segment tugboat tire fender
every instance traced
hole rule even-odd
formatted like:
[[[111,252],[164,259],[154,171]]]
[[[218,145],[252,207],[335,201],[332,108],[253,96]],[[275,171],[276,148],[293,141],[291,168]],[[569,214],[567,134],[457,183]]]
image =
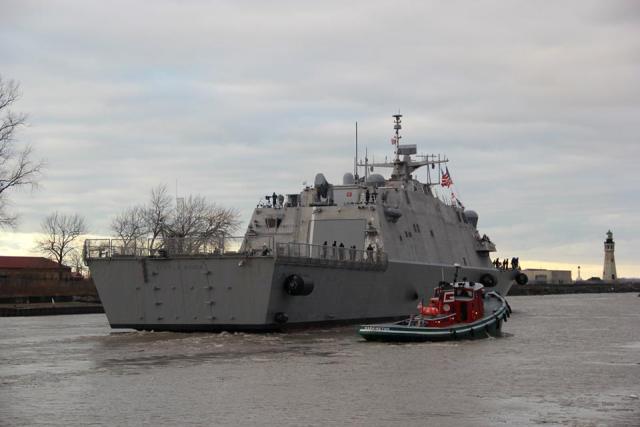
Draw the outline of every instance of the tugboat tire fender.
[[[496,277],[489,273],[486,273],[480,277],[479,281],[483,286],[488,287],[493,287],[497,284],[497,280]]]

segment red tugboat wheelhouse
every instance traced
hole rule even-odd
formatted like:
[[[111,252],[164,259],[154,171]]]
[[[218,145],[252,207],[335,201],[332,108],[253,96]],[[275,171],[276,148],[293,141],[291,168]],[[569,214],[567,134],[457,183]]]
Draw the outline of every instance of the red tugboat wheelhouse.
[[[418,306],[419,314],[398,322],[368,325],[360,326],[358,333],[367,340],[376,341],[428,341],[487,337],[488,335],[499,336],[501,332],[502,324],[510,316],[511,310],[505,298],[494,292],[486,293],[482,284],[466,282],[456,282],[452,283],[440,282],[427,306],[421,302]]]

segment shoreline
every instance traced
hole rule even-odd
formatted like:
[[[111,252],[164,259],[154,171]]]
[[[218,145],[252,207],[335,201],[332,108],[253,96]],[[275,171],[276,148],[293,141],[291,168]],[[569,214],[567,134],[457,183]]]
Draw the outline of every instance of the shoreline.
[[[573,294],[592,293],[609,293],[640,292],[640,282],[624,282],[620,283],[608,282],[590,282],[588,283],[582,282],[567,284],[539,284],[513,285],[510,290],[507,296],[522,296],[545,295]]]
[[[99,303],[73,302],[60,302],[56,303],[40,303],[0,304],[0,317],[18,317],[59,315],[80,314],[87,314],[104,313],[103,306]]]
[[[640,294],[640,282],[629,282],[617,283],[607,282],[595,283],[554,284],[538,284],[516,285],[512,286],[507,296],[525,296],[604,293],[632,293],[636,292]],[[22,317],[79,314],[88,314],[105,313],[101,303],[76,302],[38,303],[8,303],[0,304],[0,317]]]

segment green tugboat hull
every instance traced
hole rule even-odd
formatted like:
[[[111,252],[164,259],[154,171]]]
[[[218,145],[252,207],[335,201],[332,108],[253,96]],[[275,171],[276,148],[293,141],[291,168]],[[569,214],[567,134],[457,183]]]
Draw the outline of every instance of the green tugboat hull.
[[[364,325],[359,326],[358,334],[369,341],[404,342],[442,341],[449,340],[485,338],[489,336],[501,336],[502,322],[506,322],[511,312],[509,305],[503,297],[496,293],[490,292],[485,303],[485,310],[486,316],[472,323],[462,323],[446,327],[425,327],[412,325],[413,319],[408,319],[393,323],[387,323]]]

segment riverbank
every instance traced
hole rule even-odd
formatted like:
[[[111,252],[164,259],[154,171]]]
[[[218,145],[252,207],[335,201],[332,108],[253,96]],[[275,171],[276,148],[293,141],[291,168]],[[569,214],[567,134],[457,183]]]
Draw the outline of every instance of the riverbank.
[[[640,282],[624,282],[620,283],[604,282],[579,282],[568,284],[538,284],[516,285],[512,286],[508,294],[510,296],[539,295],[568,294],[591,293],[610,293],[633,292],[640,292]]]
[[[84,314],[105,313],[102,305],[98,303],[74,302],[60,302],[58,303],[40,303],[18,304],[0,304],[0,317],[29,316],[44,316],[57,315]]]

